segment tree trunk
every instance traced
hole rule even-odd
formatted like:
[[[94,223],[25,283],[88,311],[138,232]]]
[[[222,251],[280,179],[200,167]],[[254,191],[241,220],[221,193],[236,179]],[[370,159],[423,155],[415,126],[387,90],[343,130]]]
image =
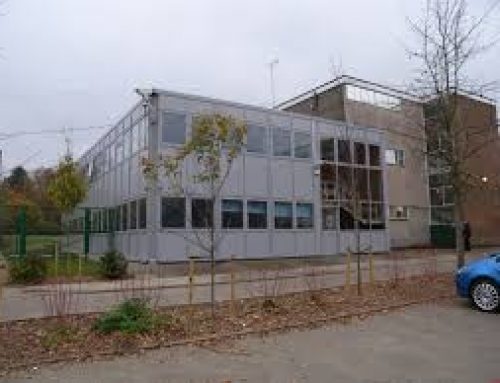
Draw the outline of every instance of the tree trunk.
[[[464,237],[463,236],[464,221],[465,219],[464,211],[463,202],[461,198],[457,198],[454,208],[455,222],[455,239],[457,259],[457,269],[461,268],[465,263]]]

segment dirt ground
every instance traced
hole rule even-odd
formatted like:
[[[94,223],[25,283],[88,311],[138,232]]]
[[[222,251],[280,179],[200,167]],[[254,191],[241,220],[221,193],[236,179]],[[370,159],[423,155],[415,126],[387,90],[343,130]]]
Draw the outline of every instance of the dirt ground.
[[[481,313],[472,309],[460,299],[447,304],[418,306],[388,314],[382,314],[360,322],[356,321],[349,324],[337,324],[312,330],[295,331],[263,338],[250,337],[221,346],[205,347],[179,347],[154,351],[131,357],[123,357],[112,360],[47,366],[1,379],[2,383],[41,382],[65,382],[69,383],[98,382],[215,382],[361,382],[365,383],[410,382],[428,383],[497,382],[500,377],[500,348],[499,315]]]

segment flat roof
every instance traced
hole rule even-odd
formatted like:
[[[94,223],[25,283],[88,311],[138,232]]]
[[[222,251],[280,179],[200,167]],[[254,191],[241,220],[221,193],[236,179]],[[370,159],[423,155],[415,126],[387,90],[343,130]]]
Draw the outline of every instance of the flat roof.
[[[320,94],[343,85],[351,85],[366,89],[375,91],[383,94],[418,103],[425,103],[429,98],[419,96],[410,92],[399,90],[395,88],[373,82],[348,75],[342,75],[335,78],[283,102],[277,105],[278,109],[283,110],[295,105],[308,99],[317,94]],[[457,94],[485,103],[496,106],[496,102],[492,99],[476,93],[464,91],[458,91]]]

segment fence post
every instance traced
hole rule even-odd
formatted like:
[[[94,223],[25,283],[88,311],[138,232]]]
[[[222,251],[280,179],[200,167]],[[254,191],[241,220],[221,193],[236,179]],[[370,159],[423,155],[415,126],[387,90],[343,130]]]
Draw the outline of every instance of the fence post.
[[[17,228],[17,242],[16,251],[18,255],[22,256],[26,256],[26,207],[22,206],[19,211],[16,224]]]
[[[351,283],[351,251],[350,246],[347,251],[346,264],[345,286],[345,290],[349,291]]]
[[[191,255],[189,258],[189,265],[188,286],[188,302],[189,306],[191,306],[193,301],[194,276],[195,268],[194,259]]]
[[[234,259],[234,255],[231,255],[230,260],[230,292],[231,312],[234,313],[235,311],[235,274]]]
[[[368,258],[369,264],[369,280],[371,285],[373,285],[375,281],[374,272],[373,255],[372,251],[372,247],[370,245],[369,250],[369,255],[368,253],[369,260]]]
[[[58,273],[59,255],[59,242],[56,240],[54,243],[54,253],[55,251],[54,258],[54,269],[56,280],[58,277]]]
[[[87,257],[89,253],[90,249],[90,234],[91,216],[91,212],[89,208],[85,208],[84,211],[84,251],[85,257]]]

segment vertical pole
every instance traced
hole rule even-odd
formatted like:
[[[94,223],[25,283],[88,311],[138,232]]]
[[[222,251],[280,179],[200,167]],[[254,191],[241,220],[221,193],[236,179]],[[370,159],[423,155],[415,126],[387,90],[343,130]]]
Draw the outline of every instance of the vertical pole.
[[[88,256],[90,248],[90,231],[91,217],[91,213],[89,208],[85,208],[84,211],[84,252],[85,256]]]
[[[193,302],[193,291],[195,266],[193,257],[189,257],[189,265],[188,286],[188,302],[189,306],[191,306]]]
[[[20,209],[18,216],[18,231],[19,243],[18,254],[22,256],[26,256],[26,209],[23,205]]]
[[[371,285],[373,285],[375,281],[374,272],[373,256],[371,244],[370,244],[368,257],[369,265],[369,280]]]
[[[56,280],[58,277],[58,273],[59,255],[59,243],[57,240],[54,244],[54,269]]]
[[[351,280],[351,250],[349,246],[347,253],[346,262],[346,266],[345,285],[345,290],[348,291],[350,290]]]
[[[231,255],[230,262],[230,294],[231,310],[234,315],[235,309],[235,274],[234,259],[234,255]]]

